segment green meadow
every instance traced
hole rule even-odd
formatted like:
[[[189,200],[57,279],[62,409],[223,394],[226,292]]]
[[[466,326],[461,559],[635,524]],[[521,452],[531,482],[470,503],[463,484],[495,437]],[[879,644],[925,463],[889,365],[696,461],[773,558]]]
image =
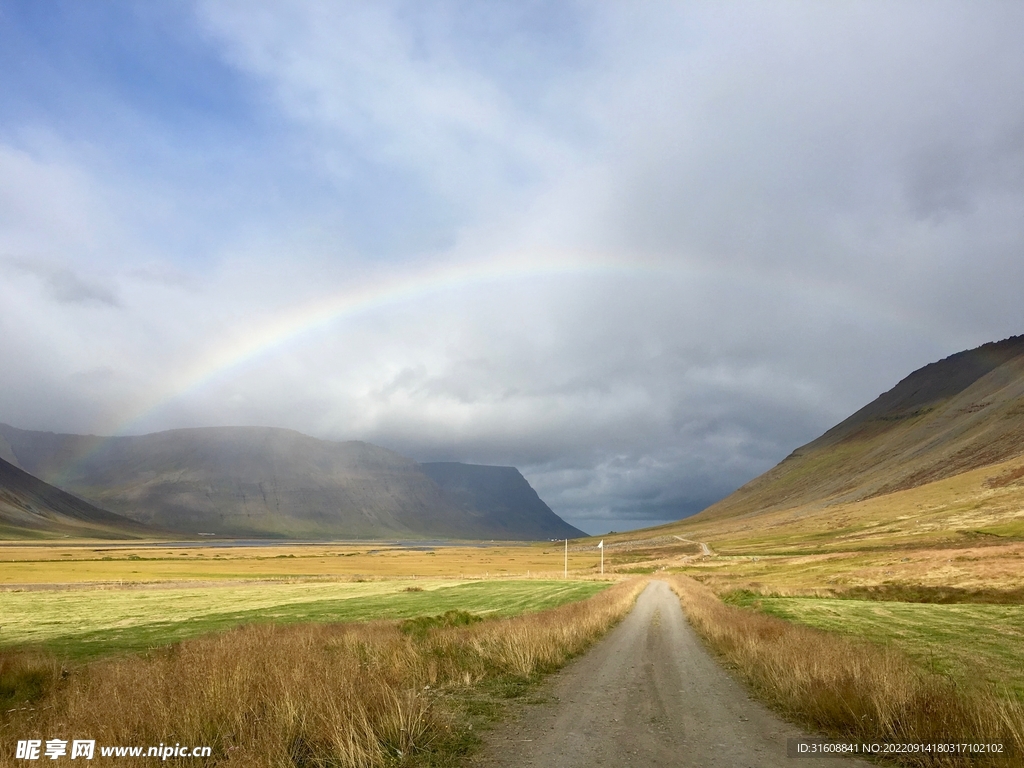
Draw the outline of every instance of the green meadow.
[[[605,582],[583,581],[506,580],[457,581],[424,579],[359,582],[320,582],[167,588],[0,591],[0,646],[38,646],[75,660],[117,653],[141,652],[196,636],[254,622],[294,623],[301,622],[334,622],[410,618],[460,610],[484,616],[504,616],[547,609],[592,596],[609,585]]]
[[[764,597],[743,593],[727,596],[727,601],[750,606],[784,619],[829,631],[861,636],[882,644],[890,644],[913,658],[925,668],[960,682],[984,680],[999,690],[1004,690],[1024,700],[1024,605],[960,604],[938,604],[823,598],[785,597]]]

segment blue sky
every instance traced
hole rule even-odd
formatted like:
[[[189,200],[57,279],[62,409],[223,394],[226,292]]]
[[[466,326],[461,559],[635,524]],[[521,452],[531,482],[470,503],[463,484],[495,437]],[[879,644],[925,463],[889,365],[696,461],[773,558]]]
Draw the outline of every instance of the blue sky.
[[[105,434],[221,424],[288,426],[327,439],[366,439],[421,459],[516,464],[560,514],[589,531],[631,528],[690,514],[753,477],[928,361],[1024,330],[1019,290],[1024,274],[1024,57],[1019,42],[1024,10],[1010,3],[405,3],[209,2],[1,3],[0,8],[0,370],[0,420],[25,428]]]

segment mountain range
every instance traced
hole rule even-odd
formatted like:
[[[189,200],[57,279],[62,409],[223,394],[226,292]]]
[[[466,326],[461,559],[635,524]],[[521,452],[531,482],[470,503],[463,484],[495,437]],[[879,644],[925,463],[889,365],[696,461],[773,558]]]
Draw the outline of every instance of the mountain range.
[[[404,538],[529,539],[575,538],[586,535],[557,517],[515,468],[449,463],[420,463],[369,443],[323,441],[284,429],[249,427],[182,429],[141,436],[109,438],[27,431],[0,424],[0,533],[18,530],[50,535],[143,535],[146,526],[186,534],[295,538],[400,537]],[[880,396],[761,475],[697,515],[655,530],[712,525],[722,536],[756,536],[770,529],[792,531],[792,541],[811,535],[854,540],[885,530],[990,535],[1024,534],[1024,338],[1016,336],[955,354],[915,371]]]
[[[235,537],[326,538],[440,538],[521,540],[578,537],[586,534],[561,520],[538,496],[516,468],[455,464],[421,465],[395,452],[363,442],[336,442],[316,439],[291,430],[259,427],[236,427],[181,429],[140,436],[104,437],[29,431],[0,424],[0,458],[29,474],[100,509],[148,526],[187,535],[210,534]]]

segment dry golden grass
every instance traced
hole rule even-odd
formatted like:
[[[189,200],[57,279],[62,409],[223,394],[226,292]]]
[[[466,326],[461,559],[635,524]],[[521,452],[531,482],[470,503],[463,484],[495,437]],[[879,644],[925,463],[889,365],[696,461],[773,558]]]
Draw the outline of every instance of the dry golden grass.
[[[439,546],[433,549],[404,547],[388,543],[359,543],[269,544],[265,546],[227,546],[209,547],[99,542],[0,543],[0,587],[40,584],[99,584],[245,580],[275,580],[287,578],[323,578],[428,577],[561,576],[563,571],[563,549],[559,543],[501,544],[486,546]],[[569,570],[575,573],[593,573],[599,569],[600,552],[592,546],[569,548]]]
[[[634,580],[618,584],[587,600],[538,613],[456,627],[443,620],[435,627],[387,622],[290,626],[257,625],[183,643],[148,656],[96,662],[62,673],[45,660],[5,659],[9,679],[21,680],[35,671],[51,689],[0,717],[5,742],[29,738],[96,739],[99,766],[99,745],[208,745],[214,749],[209,765],[276,766],[387,766],[421,764],[465,749],[466,716],[458,705],[461,695],[499,680],[524,680],[555,668],[582,651],[628,611],[644,583]],[[20,764],[5,747],[0,766]],[[108,758],[109,764],[124,764],[124,759]],[[181,762],[201,765],[195,758]]]
[[[931,589],[947,588],[1017,594],[1024,590],[1024,543],[1017,542],[984,546],[966,546],[958,548],[926,548],[896,547],[873,551],[794,555],[720,556],[679,560],[669,566],[672,570],[693,576],[720,593],[741,590],[784,596],[822,596],[847,595],[851,590],[918,586]]]
[[[955,684],[942,677],[923,672],[900,653],[867,642],[793,624],[760,613],[723,604],[710,589],[683,575],[670,578],[692,625],[714,651],[745,678],[759,696],[805,726],[859,742],[934,743],[954,741],[1002,742],[1018,756],[1024,755],[1024,706],[986,691]],[[981,765],[979,760],[907,756],[904,765]]]

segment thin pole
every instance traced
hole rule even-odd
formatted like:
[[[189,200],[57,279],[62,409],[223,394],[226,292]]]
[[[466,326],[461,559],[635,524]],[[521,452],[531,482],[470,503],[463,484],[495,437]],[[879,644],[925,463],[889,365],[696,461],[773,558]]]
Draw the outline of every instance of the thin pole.
[[[568,543],[568,539],[566,539],[565,542],[564,566],[564,578],[567,579],[567,557]]]
[[[601,550],[601,573],[603,576],[604,572],[604,548],[602,545]],[[603,546],[603,542],[602,540],[602,544]]]

